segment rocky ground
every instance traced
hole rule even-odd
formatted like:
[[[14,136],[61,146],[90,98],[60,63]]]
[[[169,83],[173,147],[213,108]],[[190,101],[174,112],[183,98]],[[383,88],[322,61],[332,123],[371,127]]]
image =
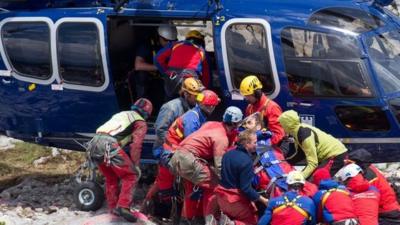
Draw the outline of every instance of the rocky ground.
[[[8,151],[18,151],[17,150],[22,147],[14,140],[8,139],[0,136],[0,225],[92,225],[100,225],[116,224],[121,225],[130,224],[119,218],[107,214],[107,210],[105,205],[100,209],[95,212],[87,212],[81,211],[74,205],[73,198],[73,193],[76,182],[74,180],[72,175],[82,161],[82,157],[71,156],[74,152],[51,149],[44,150],[45,154],[37,156],[33,155],[31,160],[29,165],[24,167],[15,162],[11,162],[16,168],[4,163],[12,161],[14,156],[9,152],[8,155],[1,155]],[[389,164],[378,164],[378,167],[383,170],[392,182],[398,187],[400,187],[400,163],[393,163]],[[135,199],[140,200],[144,195],[147,187],[143,184],[135,194]],[[54,163],[64,171],[63,173],[54,168]],[[143,221],[136,224],[154,224],[152,223]],[[17,158],[19,162],[22,159]],[[41,171],[44,173],[37,173]]]
[[[47,149],[37,146],[22,144],[16,140],[11,139],[0,136],[0,225],[77,225],[82,224],[86,225],[115,224],[121,225],[130,224],[123,220],[107,213],[106,204],[100,209],[94,212],[88,212],[80,211],[73,202],[73,195],[76,182],[73,175],[83,161],[83,156],[78,153],[64,150],[52,149]],[[139,200],[144,196],[143,188],[147,188],[143,185],[138,188],[135,198]],[[26,149],[26,153],[19,152],[24,148],[38,148],[33,151],[27,152],[31,149]],[[153,224],[148,222],[140,222],[139,224]]]

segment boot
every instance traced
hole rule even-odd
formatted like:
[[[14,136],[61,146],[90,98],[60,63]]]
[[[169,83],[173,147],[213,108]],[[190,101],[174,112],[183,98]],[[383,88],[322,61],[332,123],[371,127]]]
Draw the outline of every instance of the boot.
[[[126,220],[130,222],[137,222],[137,218],[131,213],[130,209],[126,208],[116,207],[118,208],[114,209],[114,214],[118,215],[118,216],[122,217]]]
[[[214,216],[210,214],[209,216],[208,214],[205,218],[205,225],[218,225],[217,222],[217,221]]]
[[[235,221],[233,221],[226,215],[222,213],[221,212],[221,216],[219,221],[219,225],[235,225],[234,222]]]

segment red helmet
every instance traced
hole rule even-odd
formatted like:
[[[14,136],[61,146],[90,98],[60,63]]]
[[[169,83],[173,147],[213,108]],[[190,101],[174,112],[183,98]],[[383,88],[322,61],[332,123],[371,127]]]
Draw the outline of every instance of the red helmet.
[[[205,90],[198,94],[196,98],[196,99],[198,103],[207,106],[216,106],[219,104],[220,100],[217,94],[214,92],[210,90]]]
[[[148,99],[144,98],[141,98],[137,100],[131,108],[131,109],[136,111],[145,119],[147,119],[151,114],[153,109],[153,105],[152,104]]]

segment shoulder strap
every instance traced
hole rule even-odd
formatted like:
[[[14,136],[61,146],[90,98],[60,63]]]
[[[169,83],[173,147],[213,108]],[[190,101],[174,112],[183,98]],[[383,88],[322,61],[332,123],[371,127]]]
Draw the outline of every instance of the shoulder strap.
[[[321,204],[321,205],[323,209],[328,198],[331,194],[332,192],[336,191],[343,194],[347,195],[351,195],[350,194],[348,191],[341,189],[337,188],[334,188],[330,189],[326,192],[323,194]]]
[[[302,215],[309,220],[311,220],[309,213],[297,205],[299,204],[295,203],[302,197],[301,195],[297,195],[293,200],[289,201],[290,200],[286,197],[288,196],[283,196],[285,203],[282,205],[281,205],[273,210],[273,213],[278,213],[285,209],[286,208],[290,207],[294,209]]]

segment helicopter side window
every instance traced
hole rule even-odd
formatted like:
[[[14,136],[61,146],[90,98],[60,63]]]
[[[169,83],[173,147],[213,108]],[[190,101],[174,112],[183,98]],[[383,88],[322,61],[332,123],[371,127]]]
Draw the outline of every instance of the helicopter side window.
[[[20,75],[23,76],[45,80],[50,78],[52,74],[50,47],[50,29],[47,23],[43,22],[8,22],[3,27],[1,31],[2,39],[5,52],[14,71]]]
[[[226,30],[226,44],[229,67],[233,88],[238,89],[243,78],[250,74],[257,75],[263,84],[263,91],[267,93],[272,93],[274,89],[274,84],[268,48],[265,28],[259,24],[252,24],[236,23],[229,26]]]
[[[389,32],[366,38],[366,43],[371,61],[376,71],[376,73],[385,93],[392,93],[400,91],[400,35],[399,31],[394,30]]]
[[[286,72],[288,77],[290,91],[295,96],[304,96],[311,97],[315,96],[326,97],[372,97],[372,92],[367,77],[362,66],[362,62],[360,58],[359,48],[355,39],[351,36],[343,36],[292,28],[288,28],[283,30],[281,35]]]
[[[89,86],[99,87],[104,83],[105,79],[102,63],[100,47],[99,34],[96,24],[89,22],[64,22],[58,26],[57,33],[57,51],[59,63],[59,69],[62,80],[66,83]]]
[[[357,33],[360,33],[369,31],[385,25],[384,22],[377,17],[366,12],[358,9],[338,7],[324,9],[313,14],[309,19],[309,23],[327,27],[336,28]]]
[[[366,131],[364,132],[373,131],[390,131],[390,123],[387,118],[384,111],[380,107],[372,106],[339,106],[335,108],[336,114],[345,127],[350,130],[355,131]]]

